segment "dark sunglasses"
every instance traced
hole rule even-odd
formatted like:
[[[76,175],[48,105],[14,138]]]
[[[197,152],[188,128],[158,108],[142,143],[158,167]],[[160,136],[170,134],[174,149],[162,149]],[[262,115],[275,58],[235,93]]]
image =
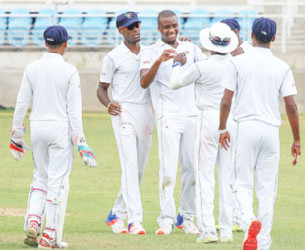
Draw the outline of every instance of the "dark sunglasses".
[[[135,28],[139,28],[140,27],[140,23],[138,22],[136,22],[126,27],[127,30],[130,31],[134,29]]]

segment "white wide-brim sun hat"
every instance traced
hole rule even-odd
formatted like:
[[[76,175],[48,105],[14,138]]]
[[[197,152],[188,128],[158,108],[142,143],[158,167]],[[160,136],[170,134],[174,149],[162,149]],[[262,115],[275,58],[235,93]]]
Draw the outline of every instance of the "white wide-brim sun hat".
[[[239,43],[237,35],[233,32],[227,24],[221,23],[216,23],[211,26],[211,28],[206,28],[201,30],[199,35],[200,37],[200,41],[203,47],[208,50],[220,53],[230,53],[234,51],[238,46]]]

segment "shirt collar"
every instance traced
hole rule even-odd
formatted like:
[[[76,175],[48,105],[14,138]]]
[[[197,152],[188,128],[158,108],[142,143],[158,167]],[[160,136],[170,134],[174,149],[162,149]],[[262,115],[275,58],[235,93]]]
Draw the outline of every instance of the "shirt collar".
[[[271,49],[267,48],[259,47],[253,47],[253,51],[261,53],[267,53],[272,54],[272,53]]]
[[[48,52],[44,54],[43,57],[49,57],[56,58],[62,60],[64,60],[63,56],[61,54],[57,53],[54,53]]]
[[[159,47],[167,46],[174,49],[173,47],[166,43],[161,40],[161,38],[159,39],[158,40],[156,43],[158,46]],[[176,42],[178,42],[178,46],[177,47],[180,45],[179,41]]]
[[[216,60],[218,61],[227,60],[233,57],[232,56],[229,52],[228,54],[224,55],[215,54],[210,56],[208,59],[209,60]]]
[[[130,50],[125,44],[124,41],[122,41],[119,46],[120,46],[123,53],[132,53],[133,54]],[[144,47],[140,44],[140,51],[142,51]]]

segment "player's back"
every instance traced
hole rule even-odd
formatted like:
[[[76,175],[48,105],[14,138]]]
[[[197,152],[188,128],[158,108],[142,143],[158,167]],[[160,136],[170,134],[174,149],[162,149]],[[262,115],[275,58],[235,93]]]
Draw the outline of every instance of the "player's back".
[[[47,120],[68,121],[67,100],[67,94],[70,82],[72,79],[79,82],[79,77],[77,69],[75,67],[64,61],[63,57],[59,54],[55,53],[47,53],[37,60],[28,65],[25,71],[33,94],[33,102],[32,111],[30,116],[30,120]]]
[[[279,126],[281,123],[281,119],[279,109],[279,98],[282,93],[282,86],[287,76],[291,71],[288,65],[277,57],[273,56],[271,50],[269,49],[254,47],[253,49],[246,53],[232,59],[234,66],[238,72],[237,77],[237,89],[235,117],[238,121],[255,119],[260,120],[275,126]],[[288,80],[293,82],[293,78]]]
[[[224,76],[225,78],[226,69],[229,63],[229,59],[233,57],[229,54],[225,55],[216,55],[209,56],[208,60],[198,62],[196,65],[197,68],[200,73],[200,77],[195,83],[195,99],[197,107],[202,110],[211,108],[219,110],[221,100],[223,96],[224,89],[221,85]]]

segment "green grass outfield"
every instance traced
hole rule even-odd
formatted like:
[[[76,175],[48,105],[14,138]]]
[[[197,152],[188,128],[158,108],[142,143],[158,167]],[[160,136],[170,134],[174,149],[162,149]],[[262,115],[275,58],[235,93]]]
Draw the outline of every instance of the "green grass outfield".
[[[156,134],[154,130],[154,138],[149,161],[144,176],[141,188],[144,216],[143,224],[148,235],[115,235],[105,223],[105,219],[111,209],[120,187],[120,168],[118,156],[109,116],[105,114],[95,113],[85,113],[83,119],[88,144],[94,149],[98,162],[98,168],[92,169],[82,166],[80,157],[76,153],[74,167],[70,179],[70,192],[63,239],[69,242],[70,249],[200,249],[241,249],[243,234],[234,232],[235,241],[231,243],[221,243],[204,245],[195,243],[197,236],[184,234],[184,232],[176,228],[172,236],[155,236],[154,232],[158,227],[156,220],[159,213],[158,178],[158,162]],[[30,151],[20,162],[14,161],[10,154],[8,146],[9,142],[9,135],[12,118],[12,112],[0,112],[0,249],[25,249],[23,242],[24,233],[23,231],[24,215],[27,203],[28,192],[32,177],[33,165]],[[292,137],[287,118],[283,117],[284,121],[281,127],[281,154],[278,195],[276,204],[272,237],[273,243],[271,249],[291,250],[305,249],[305,186],[304,175],[305,171],[304,156],[296,167],[291,166],[290,146],[292,142]],[[180,183],[179,175],[175,195],[177,205],[179,201]],[[300,118],[301,128],[305,128],[305,115]],[[25,139],[29,142],[29,131],[27,131]],[[28,117],[25,123],[29,128]],[[304,130],[302,135],[304,141]],[[217,213],[217,203],[215,213]]]

